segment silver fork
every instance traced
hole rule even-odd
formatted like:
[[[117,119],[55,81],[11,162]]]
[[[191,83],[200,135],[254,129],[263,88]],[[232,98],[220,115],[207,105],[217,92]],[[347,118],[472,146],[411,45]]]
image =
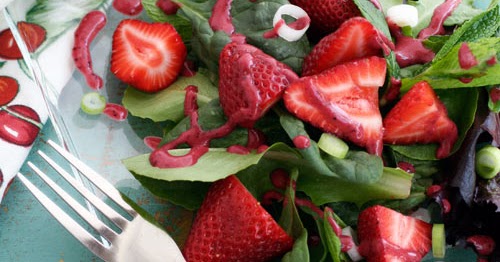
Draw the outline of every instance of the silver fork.
[[[106,241],[102,242],[98,240],[44,194],[23,175],[18,172],[18,177],[44,207],[77,239],[86,247],[96,255],[106,261],[185,261],[178,247],[171,237],[163,230],[144,219],[128,204],[122,198],[118,190],[101,176],[73,155],[49,139],[46,143],[51,146],[84,176],[88,178],[91,182],[114,202],[131,216],[130,221],[105,203],[39,149],[38,154],[65,179],[104,215],[120,229],[122,233],[117,233],[100,220],[60,187],[36,166],[31,161],[26,164],[46,183],[94,229],[109,242],[109,246]]]

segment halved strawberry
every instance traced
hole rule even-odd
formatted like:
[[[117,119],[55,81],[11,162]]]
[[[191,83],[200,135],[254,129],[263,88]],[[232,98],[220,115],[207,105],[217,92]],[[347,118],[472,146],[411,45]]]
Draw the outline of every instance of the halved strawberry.
[[[226,262],[235,261],[266,261],[283,254],[292,248],[293,240],[276,222],[268,212],[264,209],[239,180],[236,176],[233,175],[213,183],[197,213],[187,240],[183,249],[183,253],[187,261],[193,262],[222,261]]]
[[[130,19],[126,19],[121,21],[113,35],[111,63],[111,71],[122,81],[144,92],[155,92],[163,89],[169,86],[177,77],[182,68],[187,53],[186,48],[180,36],[172,25],[167,23],[148,23],[140,20]]]
[[[226,116],[233,122],[245,127],[250,127],[276,103],[281,97],[286,87],[292,82],[298,79],[298,76],[286,65],[278,61],[252,45],[232,42],[224,47],[220,55],[219,66],[219,93],[220,103]]]
[[[311,28],[316,34],[325,35],[334,31],[345,21],[356,16],[361,16],[361,13],[355,3],[351,0],[291,0],[290,3],[299,6],[306,11],[311,19]]]
[[[339,64],[365,57],[382,55],[381,41],[382,37],[377,29],[367,20],[361,17],[354,17],[343,23],[338,30],[321,39],[313,48],[309,54],[305,57],[302,72],[302,76],[313,75]]]
[[[436,154],[436,158],[443,158],[448,156],[452,148],[458,137],[458,132],[455,123],[448,117],[446,106],[441,102],[432,88],[427,82],[423,81],[414,85],[389,112],[385,117],[383,121],[384,130],[384,143],[393,144],[407,145],[419,143],[423,144],[436,143],[440,144]]]
[[[386,71],[386,59],[374,56],[338,65],[319,74],[303,78],[291,84],[287,89],[283,97],[287,109],[301,119],[310,123],[326,132],[332,133],[340,137],[367,148],[369,153],[381,155],[382,149],[382,120],[378,104],[378,89],[384,84]]]
[[[33,52],[42,44],[46,37],[46,33],[45,29],[41,26],[37,24],[25,22],[19,22],[17,25],[19,32],[21,36],[25,42],[29,52]],[[0,57],[6,59],[21,59],[22,55],[15,41],[12,33],[10,29],[4,29],[0,34]]]
[[[408,216],[406,216],[398,212],[383,206],[376,205],[367,208],[361,212],[358,218],[358,237],[360,242],[359,249],[362,256],[369,262],[384,262],[388,261],[417,262],[431,249],[431,237],[432,225],[421,220]]]

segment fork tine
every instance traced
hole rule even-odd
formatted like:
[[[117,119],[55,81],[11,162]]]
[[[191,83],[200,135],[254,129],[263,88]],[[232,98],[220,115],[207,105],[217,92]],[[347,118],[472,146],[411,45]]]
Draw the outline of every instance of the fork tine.
[[[59,186],[42,171],[31,162],[28,160],[27,165],[49,186],[72,208],[100,234],[104,237],[111,242],[116,238],[117,234],[105,224],[98,219],[84,207],[79,203]]]
[[[135,210],[127,203],[123,200],[119,192],[116,188],[100,175],[80,160],[71,154],[51,140],[47,140],[47,144],[53,148],[77,169],[86,177],[98,188],[112,200],[123,209],[132,216],[136,216],[137,214]]]
[[[123,228],[130,222],[104,202],[80,183],[67,172],[53,160],[44,153],[39,150],[37,152],[46,162],[75,188],[79,192],[95,207],[100,211],[121,229],[125,229]]]
[[[43,193],[35,186],[25,177],[20,173],[16,174],[20,180],[28,189],[35,197],[52,215],[61,225],[86,247],[92,252],[98,256],[105,260],[109,260],[112,255],[102,244],[80,225],[75,221],[66,213]]]

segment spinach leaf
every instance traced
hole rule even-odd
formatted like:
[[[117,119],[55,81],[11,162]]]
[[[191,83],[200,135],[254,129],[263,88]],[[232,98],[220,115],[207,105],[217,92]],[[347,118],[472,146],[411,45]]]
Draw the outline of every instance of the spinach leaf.
[[[304,149],[298,149],[307,163],[307,167],[312,172],[326,176],[341,178],[345,180],[360,183],[373,183],[379,179],[382,173],[382,160],[377,156],[369,154],[365,152],[349,152],[345,159],[338,159],[325,154],[321,154],[320,150],[316,142],[310,139],[310,146]],[[276,109],[280,118],[280,122],[286,132],[291,139],[298,136],[304,136],[309,137],[304,127],[303,122],[283,110]]]
[[[310,48],[307,38],[303,37],[301,40],[294,42],[288,42],[280,38],[270,39],[263,38],[263,33],[273,28],[272,21],[275,12],[282,4],[288,4],[287,0],[269,0],[265,1],[232,1],[231,12],[232,22],[235,28],[235,33],[237,33],[245,35],[248,43],[254,45],[278,60],[288,65],[297,72],[300,72],[303,59],[308,53]],[[225,32],[219,31],[213,31],[209,24],[209,20],[212,13],[212,8],[216,1],[214,0],[207,0],[194,2],[187,0],[174,0],[174,2],[181,4],[181,13],[190,20],[193,26],[192,48],[202,62],[214,73],[218,72],[218,66],[219,54],[223,47],[232,40]]]
[[[295,190],[294,186],[298,177],[299,173],[297,169],[293,169],[290,175],[289,183],[286,190],[283,210],[279,222],[280,226],[286,231],[288,235],[292,236],[295,241],[292,250],[284,255],[282,261],[291,262],[309,262],[309,253],[307,241],[308,231],[304,228],[295,203]]]
[[[167,22],[173,25],[181,36],[185,44],[189,45],[190,40],[192,35],[191,23],[185,18],[175,14],[173,15],[167,15],[158,7],[156,5],[157,0],[142,0],[141,2],[143,7],[146,12],[147,16],[151,19],[156,22],[163,22],[161,23]]]
[[[175,204],[190,210],[195,210],[199,208],[208,190],[211,183],[205,182],[177,181],[168,181],[156,179],[145,176],[132,172],[134,176],[141,184],[145,188],[154,195],[160,198],[165,199]]]
[[[272,24],[274,15],[278,8],[284,4],[288,4],[288,0],[269,0],[265,1],[233,1],[231,13],[236,32],[245,35],[247,43],[258,47],[263,51],[291,67],[297,73],[301,72],[303,60],[310,50],[310,46],[307,37],[303,36],[300,40],[293,42],[289,42],[279,37],[269,39],[263,37],[263,34],[273,28]]]
[[[316,205],[320,205],[332,202],[345,201],[355,203],[359,205],[371,200],[378,199],[404,199],[408,197],[410,193],[412,182],[412,175],[405,172],[400,169],[389,168],[385,167],[382,175],[379,180],[371,184],[356,183],[333,177],[312,173],[308,173],[299,177],[297,185],[297,190],[303,192],[309,196]]]
[[[340,257],[341,253],[341,243],[339,237],[336,235],[328,221],[330,219],[334,219],[332,210],[330,209],[325,209],[324,213],[323,222],[323,229],[326,236],[325,241],[324,241],[329,252],[334,262],[339,262],[341,261]]]

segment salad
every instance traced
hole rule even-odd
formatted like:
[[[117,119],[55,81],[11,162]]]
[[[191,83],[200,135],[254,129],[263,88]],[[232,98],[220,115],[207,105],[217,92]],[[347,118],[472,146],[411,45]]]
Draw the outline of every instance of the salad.
[[[500,120],[499,77],[500,17],[498,1],[429,1],[360,0],[344,1],[262,0],[258,1],[194,0],[143,0],[142,5],[148,16],[148,21],[132,18],[121,21],[114,34],[110,69],[117,78],[128,84],[121,104],[135,122],[156,127],[157,133],[143,135],[145,143],[151,147],[150,153],[122,160],[142,185],[156,195],[196,213],[188,239],[178,243],[188,261],[265,261],[273,259],[288,261],[411,261],[498,259],[499,216]],[[86,75],[89,86],[99,90],[103,83],[92,73],[89,54],[84,51],[102,26],[103,15],[90,13],[77,30],[75,45],[78,68]],[[98,114],[107,108],[102,97],[93,95],[83,98],[87,111]],[[124,8],[119,0],[114,8]],[[136,4],[130,14],[138,14]],[[116,104],[113,112],[123,112]]]

